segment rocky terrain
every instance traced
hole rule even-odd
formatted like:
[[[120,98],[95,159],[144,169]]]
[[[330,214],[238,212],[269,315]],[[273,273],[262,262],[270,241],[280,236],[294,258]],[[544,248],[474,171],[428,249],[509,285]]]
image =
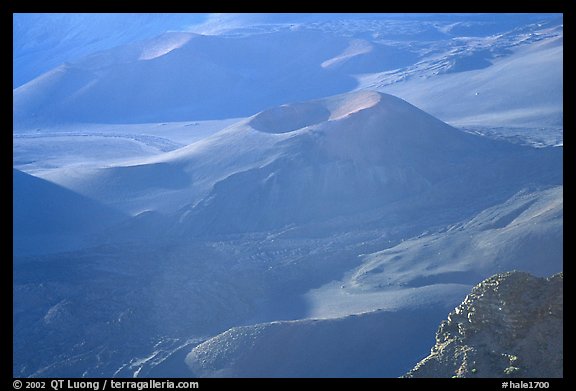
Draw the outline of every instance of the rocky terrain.
[[[436,343],[430,355],[417,364],[405,377],[563,377],[563,272],[548,278],[537,278],[527,273],[514,271],[495,275],[478,284],[459,306],[441,324],[436,335]]]

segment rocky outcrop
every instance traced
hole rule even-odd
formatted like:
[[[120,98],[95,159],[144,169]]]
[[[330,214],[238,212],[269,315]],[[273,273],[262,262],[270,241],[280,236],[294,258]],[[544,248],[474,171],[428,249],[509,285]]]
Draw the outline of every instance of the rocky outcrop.
[[[563,377],[563,272],[548,278],[537,278],[527,273],[514,271],[495,275],[478,284],[459,306],[441,324],[436,334],[436,343],[430,355],[417,364],[405,377]]]

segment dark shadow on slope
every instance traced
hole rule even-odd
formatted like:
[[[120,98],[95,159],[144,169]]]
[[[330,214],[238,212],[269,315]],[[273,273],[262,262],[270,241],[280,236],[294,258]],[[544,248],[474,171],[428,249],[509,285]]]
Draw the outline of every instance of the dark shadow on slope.
[[[410,280],[406,285],[407,287],[414,288],[431,285],[438,284],[451,284],[449,283],[472,285],[477,283],[483,276],[478,273],[470,271],[464,271],[460,272],[448,272],[440,274],[425,276],[418,277]]]
[[[50,252],[77,246],[82,243],[84,238],[128,218],[122,213],[60,186],[17,170],[13,168],[13,232],[14,254]]]
[[[205,353],[200,350],[193,351],[187,361],[196,376],[253,377],[399,377],[418,360],[430,351],[426,344],[433,342],[435,329],[448,310],[444,305],[430,308],[391,312],[379,311],[335,319],[288,322],[278,322],[245,327],[235,328],[211,340],[211,345]]]

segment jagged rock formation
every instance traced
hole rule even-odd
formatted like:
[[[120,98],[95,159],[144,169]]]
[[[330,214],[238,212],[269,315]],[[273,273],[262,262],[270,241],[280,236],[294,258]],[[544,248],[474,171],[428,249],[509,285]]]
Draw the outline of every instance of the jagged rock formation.
[[[548,278],[537,278],[527,273],[514,271],[495,275],[478,284],[459,306],[441,324],[436,335],[436,343],[430,355],[417,364],[405,377],[563,377],[563,272]]]

